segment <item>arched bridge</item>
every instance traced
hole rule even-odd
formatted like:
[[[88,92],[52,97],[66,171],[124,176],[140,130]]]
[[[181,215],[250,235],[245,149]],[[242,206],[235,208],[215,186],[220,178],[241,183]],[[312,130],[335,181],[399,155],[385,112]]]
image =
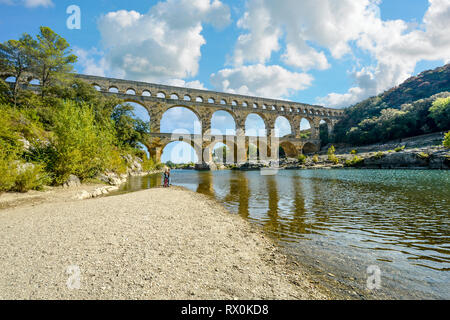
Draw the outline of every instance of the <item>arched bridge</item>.
[[[288,120],[291,128],[291,135],[279,137],[279,144],[285,151],[287,156],[294,157],[303,152],[310,153],[318,151],[320,147],[319,129],[322,119],[327,123],[330,134],[336,122],[342,116],[343,110],[334,109],[294,102],[203,90],[108,78],[84,75],[77,75],[76,77],[87,82],[106,95],[114,95],[127,102],[135,102],[145,107],[150,116],[150,124],[151,140],[146,143],[150,153],[156,160],[160,160],[162,151],[167,144],[175,140],[184,140],[192,145],[196,151],[199,161],[210,162],[212,149],[216,143],[222,142],[235,151],[235,162],[245,162],[248,144],[253,142],[255,138],[245,136],[245,122],[249,114],[256,114],[260,116],[265,124],[267,139],[258,139],[258,148],[267,147],[267,154],[271,155],[271,138],[274,137],[275,123],[278,117],[283,117]],[[197,117],[201,125],[201,135],[176,135],[160,132],[160,124],[163,114],[172,107],[183,107],[192,111]],[[236,135],[230,136],[219,136],[211,134],[211,123],[212,115],[219,110],[227,111],[235,121]],[[300,139],[300,122],[305,118],[311,124],[310,137],[306,139]],[[245,143],[245,151],[240,155],[237,147],[239,138]]]
[[[320,106],[281,100],[271,99],[203,90],[141,82],[77,74],[77,78],[88,83],[105,95],[113,95],[127,102],[134,102],[140,104],[148,111],[150,118],[150,140],[144,143],[155,160],[159,161],[164,147],[171,142],[182,140],[189,143],[194,148],[201,163],[211,162],[214,145],[221,142],[228,146],[235,157],[231,161],[240,163],[247,161],[247,150],[250,143],[255,144],[263,154],[271,155],[275,149],[278,154],[278,149],[272,148],[272,142],[276,138],[277,142],[283,149],[288,157],[295,157],[302,153],[312,153],[320,150],[320,124],[323,119],[327,124],[329,133],[331,133],[335,124],[342,116],[343,110],[327,108]],[[192,111],[197,117],[201,126],[201,134],[181,135],[160,132],[160,125],[163,114],[172,107],[183,107]],[[235,121],[235,135],[220,136],[211,134],[211,123],[213,114],[218,111],[227,111]],[[251,114],[255,114],[261,117],[265,125],[266,137],[257,137],[246,136],[245,125],[246,119]],[[275,138],[275,123],[279,117],[283,117],[289,122],[291,129],[291,134],[287,136]],[[301,139],[300,122],[305,118],[310,124],[310,134],[308,139]],[[2,74],[2,79],[8,76]]]

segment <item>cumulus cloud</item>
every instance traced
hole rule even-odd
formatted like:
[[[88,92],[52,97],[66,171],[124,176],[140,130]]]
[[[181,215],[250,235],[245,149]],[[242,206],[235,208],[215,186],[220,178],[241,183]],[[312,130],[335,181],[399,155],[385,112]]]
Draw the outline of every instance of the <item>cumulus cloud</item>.
[[[201,54],[201,48],[206,42],[201,33],[204,24],[208,23],[217,28],[222,28],[228,24],[230,20],[229,8],[220,1],[216,0],[167,0],[152,7],[148,13],[144,14],[134,11],[122,10],[108,13],[100,18],[98,25],[105,51],[106,62],[115,72],[122,73],[125,78],[134,80],[167,82],[173,79],[181,79],[195,76],[198,71]],[[190,83],[195,86],[203,86],[198,83]]]
[[[49,7],[54,5],[52,1],[53,0],[0,0],[0,4],[15,5],[23,5],[26,7],[30,8],[41,7],[39,6],[45,7]]]
[[[414,25],[401,20],[383,21],[380,16],[379,0],[343,0],[339,1],[329,0],[283,0],[279,1],[261,0],[249,0],[246,11],[237,24],[243,31],[237,40],[231,62],[236,68],[248,63],[266,63],[271,60],[274,52],[281,52],[281,61],[288,66],[302,70],[324,70],[331,67],[328,56],[338,60],[350,54],[356,62],[349,74],[354,80],[354,86],[345,93],[333,93],[318,99],[320,103],[335,107],[346,106],[383,91],[402,82],[413,73],[417,62],[424,60],[435,60],[450,61],[450,34],[447,29],[450,22],[450,2],[446,0],[429,0],[429,7],[421,23]],[[358,55],[362,54],[369,56],[372,63],[368,65],[357,65],[362,61]]]
[[[74,53],[78,58],[78,64],[82,66],[84,74],[105,77],[106,75],[107,65],[106,61],[104,57],[104,53],[97,50],[97,49],[93,48],[89,50],[85,50],[80,48],[75,48]]]
[[[195,89],[205,90],[207,89],[204,85],[204,84],[197,80],[191,81],[187,81],[180,79],[170,79],[172,80],[165,81],[164,84],[172,86],[188,88]]]
[[[292,72],[280,66],[276,65],[266,66],[262,64],[255,64],[257,65],[243,66],[234,68],[224,69],[216,73],[211,75],[211,82],[214,87],[226,92],[247,95],[252,95],[270,98],[280,98],[289,97],[293,92],[304,89],[310,86],[313,80],[312,76],[305,73]]]

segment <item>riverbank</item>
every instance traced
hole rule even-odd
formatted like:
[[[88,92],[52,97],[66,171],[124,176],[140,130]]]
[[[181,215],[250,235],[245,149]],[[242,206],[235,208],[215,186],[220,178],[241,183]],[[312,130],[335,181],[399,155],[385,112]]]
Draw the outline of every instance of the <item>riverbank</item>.
[[[162,189],[158,188],[129,194],[86,200],[71,200],[69,194],[52,202],[24,204],[0,210],[0,256],[0,299],[319,299],[332,298],[297,262],[285,255],[257,228],[235,215],[231,214],[215,201],[205,196],[179,188]],[[75,274],[67,274],[68,267],[80,271],[80,289],[69,289],[67,283]]]

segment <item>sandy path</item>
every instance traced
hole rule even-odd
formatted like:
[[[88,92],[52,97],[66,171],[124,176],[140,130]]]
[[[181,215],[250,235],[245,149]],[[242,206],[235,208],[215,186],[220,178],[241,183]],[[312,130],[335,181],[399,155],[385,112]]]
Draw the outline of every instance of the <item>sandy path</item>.
[[[280,253],[260,231],[238,216],[232,215],[216,202],[204,196],[185,190],[173,188],[148,190],[117,196],[80,201],[68,201],[5,209],[0,211],[0,299],[235,299],[290,299],[325,298],[296,263]],[[69,266],[78,266],[80,271],[80,289],[68,289],[67,282],[71,275],[66,273]]]

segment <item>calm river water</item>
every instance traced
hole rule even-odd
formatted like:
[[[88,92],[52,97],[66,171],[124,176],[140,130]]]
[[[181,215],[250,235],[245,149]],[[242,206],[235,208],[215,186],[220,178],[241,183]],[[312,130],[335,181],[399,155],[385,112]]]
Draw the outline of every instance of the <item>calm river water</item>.
[[[430,299],[450,299],[450,171],[387,170],[282,170],[273,176],[264,176],[258,171],[221,171],[203,172],[187,170],[172,170],[172,183],[215,198],[231,211],[260,226],[286,250],[311,270],[319,280],[323,280],[338,294],[369,298]],[[161,175],[153,175],[146,177],[132,178],[122,189],[122,193],[161,186]],[[373,271],[367,270],[369,266],[380,270],[379,282],[375,280]],[[380,284],[379,289],[368,290],[367,279],[372,284]]]

